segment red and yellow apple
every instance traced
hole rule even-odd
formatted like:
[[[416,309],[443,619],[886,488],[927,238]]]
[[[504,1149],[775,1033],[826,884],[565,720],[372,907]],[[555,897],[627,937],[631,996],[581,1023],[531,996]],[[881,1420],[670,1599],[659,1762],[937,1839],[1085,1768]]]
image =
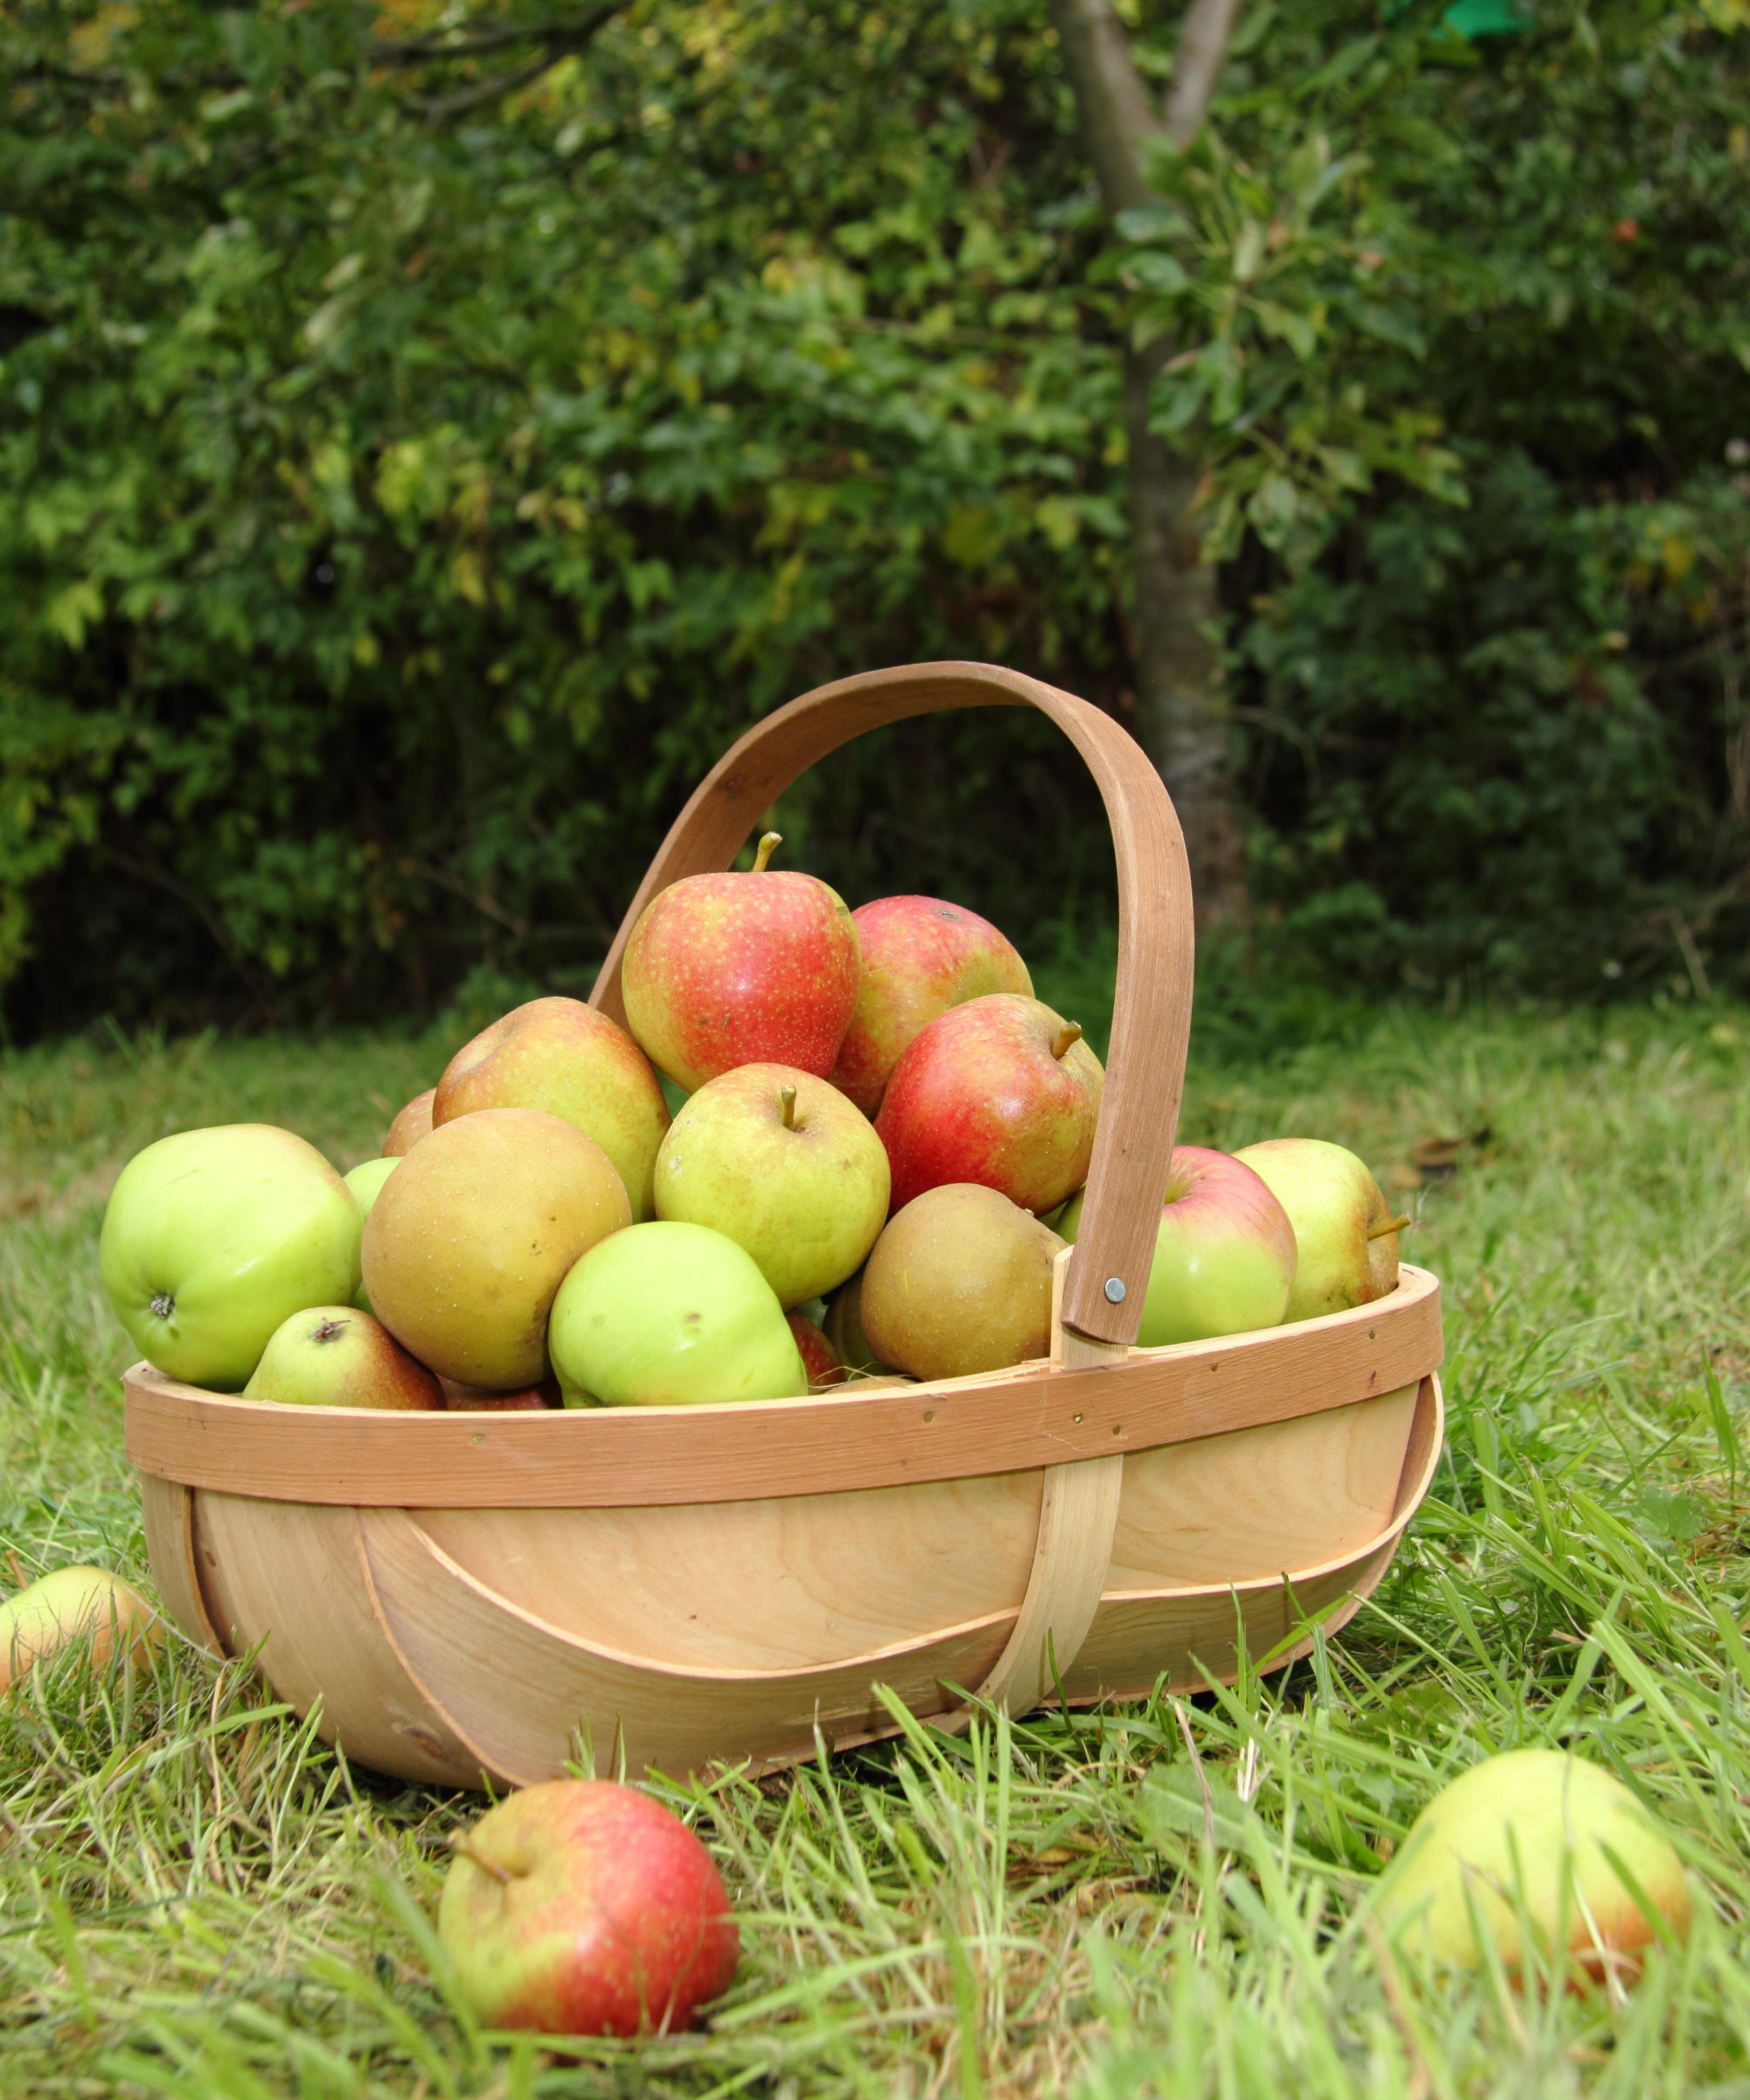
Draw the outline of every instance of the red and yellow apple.
[[[244,1391],[244,1396],[289,1405],[354,1407],[393,1411],[436,1410],[443,1406],[443,1395],[433,1374],[409,1355],[372,1314],[352,1306],[318,1306],[296,1313],[275,1331]]]
[[[950,1008],[925,1027],[900,1057],[889,1079],[875,1126],[890,1158],[895,1212],[929,1189],[954,1183],[981,1183],[1036,1215],[1054,1209],[1086,1180],[1103,1083],[1103,1070],[1076,1026],[1036,999],[1010,995],[989,995]]]
[[[625,951],[621,985],[630,1033],[661,1072],[690,1093],[720,1074],[752,1062],[779,1062],[823,1078],[831,1071],[855,1008],[860,972],[857,934],[850,913],[834,890],[811,876],[765,866],[779,835],[767,833],[753,871],[688,877],[660,893],[641,913]]]
[[[401,1157],[431,1130],[435,1088],[429,1088],[418,1093],[398,1112],[391,1122],[382,1150],[384,1157]]]
[[[38,1578],[0,1604],[0,1694],[40,1662],[50,1659],[73,1641],[89,1637],[93,1668],[104,1668],[126,1655],[143,1665],[164,1639],[162,1625],[144,1599],[127,1582],[104,1568],[82,1565],[60,1568]]]
[[[551,996],[527,1003],[504,1016],[457,1052],[438,1083],[432,1111],[433,1127],[440,1127],[461,1115],[492,1107],[540,1110],[572,1123],[600,1145],[621,1175],[636,1220],[652,1215],[652,1181],[656,1154],[670,1121],[661,1086],[647,1058],[627,1032],[581,1001]]]
[[[1293,1286],[1297,1260],[1296,1238],[1286,1213],[1261,1177],[1240,1161],[1214,1149],[1179,1145],[1173,1154],[1138,1339],[1142,1347],[1162,1347],[1275,1326],[1284,1320]],[[1055,1229],[1069,1242],[1076,1238],[1083,1200],[1080,1193],[1066,1206]]]
[[[944,900],[917,894],[876,899],[852,912],[861,952],[861,977],[855,1010],[831,1075],[833,1084],[873,1118],[895,1065],[925,1026],[948,1009],[988,994],[1006,993],[1031,997],[1033,988],[1026,964],[1001,931],[978,915]]]
[[[457,1854],[441,1894],[437,1930],[462,1998],[485,2026],[577,2036],[630,2036],[686,2032],[734,1979],[740,1935],[722,1882],[703,1842],[673,1814],[635,1788],[606,1781],[558,1780],[528,1786],[497,1805],[455,1842]]]
[[[847,1376],[846,1368],[836,1356],[821,1327],[800,1311],[790,1310],[785,1317],[798,1351],[811,1391],[842,1383]]]
[[[1394,1288],[1398,1279],[1398,1232],[1409,1220],[1395,1216],[1371,1171],[1353,1152],[1327,1140],[1293,1137],[1262,1141],[1234,1155],[1265,1180],[1286,1213],[1294,1232],[1297,1251],[1296,1277],[1285,1318],[1293,1321],[1372,1302]]]

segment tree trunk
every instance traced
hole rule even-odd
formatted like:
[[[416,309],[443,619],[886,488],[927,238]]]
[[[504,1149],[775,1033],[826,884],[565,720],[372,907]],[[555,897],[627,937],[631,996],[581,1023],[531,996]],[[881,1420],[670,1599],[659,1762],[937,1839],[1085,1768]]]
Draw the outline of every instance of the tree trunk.
[[[1204,562],[1192,505],[1200,473],[1195,457],[1173,449],[1148,426],[1149,392],[1173,346],[1163,339],[1126,353],[1124,377],[1134,593],[1135,686],[1140,738],[1171,794],[1186,836],[1199,932],[1243,924],[1248,916],[1244,844],[1232,783],[1217,626],[1219,615],[1215,571]],[[1088,149],[1107,210],[1115,214],[1149,201],[1145,154],[1155,139],[1182,150],[1200,130],[1237,19],[1239,0],[1194,0],[1182,29],[1165,112],[1157,111],[1134,62],[1128,33],[1108,0],[1051,0],[1052,12]]]

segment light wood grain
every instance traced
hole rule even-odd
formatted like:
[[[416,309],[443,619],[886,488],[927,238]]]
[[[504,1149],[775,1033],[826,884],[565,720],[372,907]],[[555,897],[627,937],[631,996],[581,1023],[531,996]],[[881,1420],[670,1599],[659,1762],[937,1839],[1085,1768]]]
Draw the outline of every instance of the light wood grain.
[[[1177,1123],[1191,1008],[1194,939],[1189,876],[1179,825],[1156,770],[1129,734],[1110,717],[1072,695],[1000,666],[948,661],[863,673],[812,690],[753,726],[714,768],[680,813],[632,901],[592,993],[592,1004],[624,1023],[620,966],[631,929],[652,898],[683,877],[726,869],[779,795],[813,764],[860,734],[912,717],[964,707],[1030,706],[1047,715],[1076,748],[1099,788],[1112,834],[1119,897],[1119,964],[1105,1092],[1064,1307],[1067,1324],[1096,1339],[1135,1341]],[[1127,1286],[1120,1303],[1106,1296],[1107,1279],[1117,1277]]]
[[[141,1480],[143,1520],[149,1558],[160,1599],[172,1621],[193,1644],[222,1659],[225,1648],[209,1619],[196,1568],[191,1490],[181,1485],[143,1474]]]
[[[295,1409],[203,1393],[138,1365],[127,1374],[126,1454],[140,1470],[196,1486],[267,1498],[415,1507],[639,1507],[842,1490],[1015,1471],[1146,1449],[1321,1411],[1401,1388],[1437,1367],[1442,1353],[1438,1282],[1406,1264],[1399,1290],[1374,1304],[1245,1336],[1131,1353],[1108,1365],[1036,1365],[983,1379],[880,1389],[865,1395],[686,1409],[594,1410],[493,1415]]]

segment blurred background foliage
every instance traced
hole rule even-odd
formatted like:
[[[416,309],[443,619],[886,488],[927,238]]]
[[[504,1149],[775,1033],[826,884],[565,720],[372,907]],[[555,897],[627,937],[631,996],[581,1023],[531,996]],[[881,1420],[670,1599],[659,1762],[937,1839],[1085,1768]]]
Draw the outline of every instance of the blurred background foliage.
[[[165,1026],[379,1019],[536,987],[583,990],[652,849],[700,771],[757,715],[821,680],[873,664],[954,655],[1005,661],[1129,710],[1119,344],[1169,324],[1189,346],[1156,388],[1156,423],[1200,447],[1209,543],[1221,562],[1235,754],[1250,827],[1253,971],[1378,991],[1741,990],[1750,914],[1750,722],[1743,692],[1750,532],[1750,59],[1743,1],[1545,0],[1522,16],[1333,0],[1252,0],[1204,138],[1156,172],[1160,204],[1103,227],[1041,0],[740,0],[560,9],[312,0],[9,2],[0,11],[8,118],[0,148],[0,1001],[15,1039],[79,1026],[100,1012]],[[848,894],[940,889],[988,911],[1039,955],[1085,955],[1110,916],[1110,861],[1094,797],[1041,726],[1005,712],[902,726],[828,761],[779,812],[793,855]],[[1165,77],[1178,9],[1128,8],[1144,68]]]

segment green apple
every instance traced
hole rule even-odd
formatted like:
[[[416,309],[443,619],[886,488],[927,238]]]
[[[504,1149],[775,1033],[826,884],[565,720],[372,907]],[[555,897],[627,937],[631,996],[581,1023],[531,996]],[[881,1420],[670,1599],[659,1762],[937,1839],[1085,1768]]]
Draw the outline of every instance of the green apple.
[[[1613,1774],[1582,1758],[1549,1749],[1526,1749],[1487,1758],[1443,1789],[1419,1815],[1381,1886],[1381,1918],[1409,1948],[1437,1963],[1469,1969],[1482,1960],[1476,1928],[1488,1935],[1508,1968],[1522,1962],[1523,1922],[1550,1948],[1559,1941],[1596,1977],[1607,1969],[1630,1968],[1656,1931],[1634,1893],[1635,1887],[1676,1939],[1686,1935],[1692,1903],[1680,1858],[1655,1816]]]
[[[879,1235],[887,1217],[890,1175],[886,1152],[868,1118],[829,1082],[798,1068],[773,1063],[750,1063],[710,1080],[692,1094],[675,1118],[656,1156],[655,1200],[658,1218],[709,1226],[746,1249],[786,1308],[825,1294],[856,1272]]]
[[[1138,1335],[1140,1346],[1155,1348],[1250,1331],[1280,1324],[1290,1299],[1297,1265],[1295,1233],[1282,1207],[1257,1173],[1231,1156],[1203,1147],[1178,1146],[1173,1154]],[[1063,1239],[1074,1242],[1084,1201],[1080,1191],[1065,1207],[1054,1227]]]
[[[398,1164],[401,1155],[387,1155],[364,1161],[349,1171],[343,1178],[353,1193],[360,1213],[361,1224],[367,1220],[386,1180]],[[351,1301],[354,1306],[368,1313],[373,1312],[362,1277]]]
[[[355,1307],[325,1306],[302,1310],[282,1324],[270,1339],[243,1396],[289,1405],[346,1406],[399,1411],[442,1410],[445,1399],[435,1378],[405,1352],[374,1317]]]
[[[781,1305],[751,1256],[727,1237],[696,1223],[653,1221],[616,1232],[585,1253],[567,1275],[553,1301],[548,1348],[568,1405],[675,1405],[779,1398],[806,1394],[808,1378]]]
[[[1296,1137],[1266,1140],[1244,1149],[1234,1156],[1262,1177],[1287,1214],[1294,1233],[1297,1253],[1294,1282],[1284,1318],[1294,1321],[1372,1302],[1395,1288],[1398,1278],[1398,1232],[1409,1220],[1393,1215],[1384,1194],[1365,1163],[1348,1149],[1325,1140]]]
[[[112,1193],[102,1229],[99,1254],[102,1279],[117,1317],[147,1360],[170,1377],[232,1392],[246,1383],[274,1330],[291,1314],[313,1304],[346,1303],[359,1286],[361,1219],[358,1203],[338,1174],[314,1147],[287,1130],[247,1123],[182,1132],[150,1145],[126,1166]]]

